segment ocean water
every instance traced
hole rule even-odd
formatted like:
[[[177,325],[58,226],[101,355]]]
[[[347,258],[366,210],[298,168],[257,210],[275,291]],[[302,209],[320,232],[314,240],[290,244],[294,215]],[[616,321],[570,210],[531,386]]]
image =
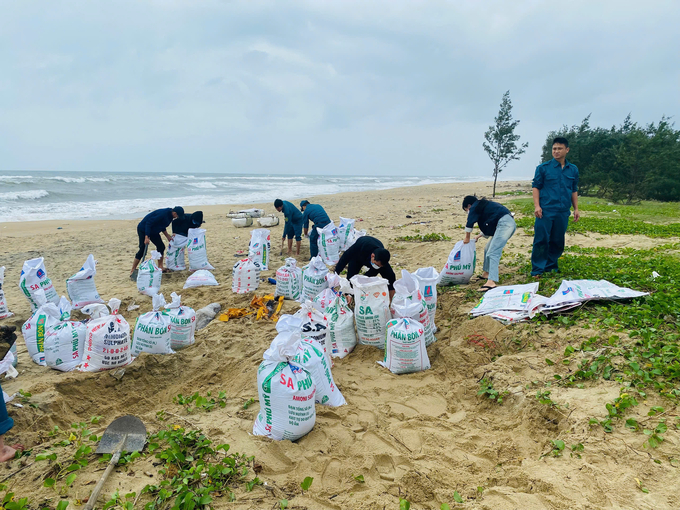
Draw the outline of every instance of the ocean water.
[[[28,221],[58,219],[114,219],[142,217],[148,212],[157,208],[190,205],[241,204],[269,202],[279,198],[293,201],[310,196],[352,191],[381,190],[400,187],[449,182],[466,182],[480,180],[476,178],[410,177],[353,177],[303,176],[218,174],[134,173],[130,172],[112,173],[77,173],[25,172],[0,172],[0,222]]]

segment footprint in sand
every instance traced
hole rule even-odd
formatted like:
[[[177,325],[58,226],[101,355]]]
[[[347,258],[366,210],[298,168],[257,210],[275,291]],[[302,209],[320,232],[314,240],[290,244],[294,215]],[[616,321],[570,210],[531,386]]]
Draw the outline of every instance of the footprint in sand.
[[[327,464],[323,471],[321,479],[323,488],[328,491],[340,488],[343,480],[342,473],[342,464],[340,460],[333,458]]]
[[[396,471],[394,463],[391,457],[387,455],[379,455],[375,457],[375,461],[374,466],[377,472],[380,479],[387,481],[393,482],[395,479]]]

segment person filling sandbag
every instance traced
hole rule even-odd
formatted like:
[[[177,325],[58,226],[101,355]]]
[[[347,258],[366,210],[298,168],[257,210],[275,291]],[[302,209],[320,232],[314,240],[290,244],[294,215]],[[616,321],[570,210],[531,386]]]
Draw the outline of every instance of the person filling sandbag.
[[[302,213],[290,202],[279,199],[276,199],[274,203],[275,209],[279,212],[283,212],[285,223],[283,233],[281,250],[283,250],[283,244],[286,238],[288,239],[288,248],[287,255],[290,256],[293,254],[292,249],[293,237],[295,237],[296,243],[296,255],[300,254],[302,235]]]
[[[4,280],[4,274],[5,268],[3,265],[0,269],[0,319],[5,319],[13,316],[14,314],[9,311],[6,300],[3,288]]]
[[[172,230],[173,234],[185,237],[189,237],[188,233],[189,229],[200,228],[205,221],[203,219],[203,211],[197,211],[193,213],[186,213],[182,216],[172,220]]]
[[[485,283],[478,291],[484,292],[496,287],[499,280],[499,265],[504,246],[516,230],[516,223],[509,209],[498,203],[484,199],[478,199],[473,196],[466,196],[463,201],[462,206],[468,215],[465,231],[465,238],[463,242],[466,244],[470,242],[470,235],[476,222],[483,233],[475,237],[476,242],[482,236],[490,238],[485,247],[484,252],[483,272],[480,279],[486,279]]]
[[[356,275],[350,280],[354,289],[354,297],[355,305],[354,314],[356,323],[358,343],[365,345],[369,345],[380,348],[384,347],[385,324],[392,318],[389,308],[388,281],[380,277],[371,277]]]
[[[259,367],[257,375],[257,382],[260,410],[253,426],[253,434],[268,437],[275,440],[286,440],[295,441],[310,432],[314,426],[316,418],[315,397],[316,387],[310,373],[303,367],[293,361],[300,341],[300,330],[291,328],[278,334],[263,356],[264,360]]]
[[[302,218],[303,230],[304,236],[308,236],[310,243],[310,259],[318,255],[319,255],[318,239],[319,235],[317,228],[322,229],[332,222],[322,206],[318,204],[312,204],[307,200],[302,200],[300,203],[300,208],[303,213]],[[313,223],[311,233],[309,231],[309,225],[310,221]]]
[[[170,242],[171,237],[166,230],[173,220],[184,216],[184,209],[178,206],[173,208],[158,209],[146,215],[140,222],[137,227],[137,232],[139,240],[139,248],[136,254],[130,274],[131,276],[137,268],[145,254],[147,246],[152,243],[156,246],[156,250],[162,255],[159,264],[160,269],[163,270],[163,261],[162,256],[165,250],[165,246],[160,236],[161,232]]]
[[[163,294],[158,294],[152,297],[152,311],[139,316],[136,321],[132,341],[132,356],[137,357],[143,352],[154,354],[173,354],[174,352],[171,347],[171,320],[167,313],[160,309],[166,304]]]
[[[431,323],[433,327],[433,332],[436,333],[437,329],[435,322],[437,299],[437,284],[439,280],[439,274],[433,266],[416,270],[413,275],[418,281],[421,293],[426,303]]]
[[[206,229],[197,228],[188,230],[188,248],[189,270],[194,271],[203,269],[206,270],[214,270],[215,268],[209,263],[207,254],[206,233]]]
[[[46,366],[61,371],[70,371],[76,368],[81,362],[87,329],[84,323],[70,320],[71,308],[70,304],[62,305],[60,322],[46,329],[44,345],[44,356]]]
[[[430,321],[430,318],[425,301],[420,291],[418,281],[407,271],[402,269],[402,278],[395,282],[395,295],[391,305],[391,311],[394,317],[408,317],[421,323],[425,331],[425,340],[427,346],[435,341],[434,333],[434,329]],[[415,304],[415,307],[411,307],[410,304]]]
[[[354,320],[354,315],[344,295],[339,295],[326,307],[325,314],[328,321],[328,331],[327,341],[331,346],[331,357],[343,358],[349,354],[353,350],[357,343]]]
[[[276,271],[276,296],[283,296],[284,299],[299,300],[302,289],[302,270],[297,267],[297,260],[291,257],[285,259],[285,265],[280,268]]]
[[[132,361],[130,343],[130,327],[122,315],[118,314],[121,301],[116,298],[109,300],[108,307],[103,304],[96,304],[85,306],[81,312],[92,317],[88,323],[82,360],[79,370],[90,372],[114,369],[127,365]]]
[[[194,344],[195,340],[196,316],[196,312],[190,307],[181,305],[181,296],[173,292],[171,295],[172,302],[166,305],[167,314],[171,322],[171,349],[178,350]]]
[[[328,283],[325,278],[329,271],[327,267],[324,263],[321,258],[317,256],[312,259],[307,265],[302,268],[302,292],[300,298],[301,302],[314,299],[321,291],[328,287]]]
[[[476,244],[474,240],[466,244],[463,240],[458,241],[450,253],[446,263],[440,275],[439,285],[444,286],[458,284],[468,284],[474,272],[476,263],[476,254],[475,250]]]
[[[68,301],[65,297],[61,298],[58,306],[51,302],[46,302],[43,296],[39,293],[34,295],[40,305],[30,318],[22,325],[21,331],[30,357],[37,365],[46,366],[44,350],[45,340],[47,330],[60,322],[62,314],[60,307],[66,308]]]
[[[162,260],[162,254],[155,250],[151,252],[151,257],[143,262],[140,267],[137,277],[137,287],[139,292],[151,297],[159,293],[162,279],[162,269],[158,262]]]
[[[367,236],[363,236],[356,241],[351,247],[344,252],[333,271],[339,275],[347,266],[347,279],[351,281],[354,276],[358,274],[364,266],[370,268],[363,276],[372,277],[379,275],[387,280],[390,301],[394,294],[394,290],[393,285],[396,280],[396,276],[392,268],[389,263],[390,259],[390,252],[384,248],[382,242],[373,237]]]
[[[34,312],[42,303],[35,298],[38,293],[46,302],[58,303],[60,299],[50,279],[47,275],[43,257],[37,258],[25,261],[23,265],[20,277],[19,286],[22,291],[31,304],[31,311]]]
[[[339,389],[336,385],[331,372],[330,364],[327,357],[323,351],[323,347],[317,342],[310,338],[302,338],[298,343],[298,353],[292,360],[306,369],[311,375],[316,387],[315,400],[316,403],[333,407],[341,406],[347,404]]]
[[[73,305],[73,309],[78,310],[89,304],[100,303],[105,303],[97,291],[95,284],[94,277],[96,273],[96,262],[92,253],[87,258],[85,263],[78,272],[66,280],[67,293]]]
[[[249,258],[259,267],[260,271],[265,271],[269,269],[269,263],[271,248],[271,242],[270,231],[267,229],[255,229],[251,231],[251,238],[249,244]]]
[[[430,368],[430,363],[425,344],[423,324],[408,318],[397,318],[388,322],[386,326],[385,353],[383,361],[377,362],[396,374],[419,372]]]

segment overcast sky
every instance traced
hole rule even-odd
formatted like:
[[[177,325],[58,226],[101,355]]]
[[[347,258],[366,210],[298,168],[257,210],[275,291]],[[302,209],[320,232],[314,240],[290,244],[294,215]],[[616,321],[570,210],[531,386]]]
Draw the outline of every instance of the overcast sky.
[[[680,106],[680,0],[597,0],[550,2],[541,0],[483,1],[350,0],[268,1],[76,0],[43,2],[0,0],[0,170],[224,172],[385,175],[422,175],[491,177],[491,165],[482,148],[483,134],[496,116],[503,92],[510,90],[514,116],[521,121],[517,131],[530,146],[520,161],[512,163],[500,178],[527,178],[533,175],[547,131],[576,123],[592,112],[591,125],[608,127],[620,123],[629,112],[638,123],[657,121],[664,114],[677,118]]]

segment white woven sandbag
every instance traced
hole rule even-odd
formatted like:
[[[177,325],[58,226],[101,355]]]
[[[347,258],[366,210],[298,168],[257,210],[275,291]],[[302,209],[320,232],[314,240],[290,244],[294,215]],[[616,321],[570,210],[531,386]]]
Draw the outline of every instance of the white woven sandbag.
[[[271,247],[270,230],[266,229],[255,229],[251,231],[251,237],[249,245],[249,257],[258,267],[260,271],[267,270],[269,269],[269,263]]]
[[[193,271],[202,269],[211,270],[215,269],[208,261],[206,242],[206,230],[200,228],[188,229],[188,249],[189,269]]]
[[[301,318],[301,338],[308,338],[314,340],[320,344],[328,361],[329,366],[331,366],[331,347],[327,337],[328,327],[328,322],[325,315],[314,307],[311,301],[302,302],[300,309],[293,316]]]
[[[426,303],[421,293],[418,281],[407,270],[402,270],[402,278],[393,283],[395,292],[391,305],[391,311],[394,318],[401,317],[408,317],[421,323],[424,328],[426,345],[429,345],[435,341],[434,333],[434,329],[430,320],[429,314]],[[417,305],[415,308],[408,306],[413,302]]]
[[[97,291],[95,284],[94,277],[96,273],[96,261],[91,253],[87,258],[84,264],[78,272],[66,280],[67,293],[72,303],[74,309],[78,310],[89,304],[100,303],[105,303]]]
[[[314,426],[316,418],[315,399],[316,388],[311,375],[306,369],[290,361],[297,353],[297,347],[300,340],[299,330],[289,330],[279,333],[263,356],[264,360],[258,368],[257,382],[260,410],[253,426],[253,434],[268,437],[275,440],[286,440],[295,441],[310,432]]]
[[[139,292],[152,297],[160,292],[162,278],[162,271],[156,262],[161,259],[161,255],[157,250],[152,250],[150,259],[146,260],[139,265],[137,280],[137,287]]]
[[[258,288],[260,281],[259,277],[260,273],[259,267],[249,258],[248,258],[237,261],[233,267],[232,291],[239,294],[251,292]]]
[[[43,257],[37,258],[25,261],[23,265],[20,277],[19,286],[23,293],[30,303],[32,312],[36,311],[40,305],[34,296],[41,291],[44,292],[44,297],[46,302],[58,303],[60,299],[50,279],[47,275]]]
[[[340,247],[338,235],[338,231],[332,220],[329,224],[322,228],[316,227],[318,234],[317,244],[320,257],[326,265],[334,265],[338,263],[340,256]]]
[[[0,319],[5,319],[13,316],[14,314],[9,311],[4,292],[3,288],[4,280],[4,274],[5,268],[3,265],[0,269]]]
[[[285,299],[298,300],[302,291],[302,270],[297,267],[297,260],[291,257],[285,259],[285,265],[280,268],[276,271],[276,296],[283,296]]]
[[[354,227],[350,236],[346,241],[344,249],[345,251],[351,247],[359,238],[364,236],[368,234],[366,230],[358,230]]]
[[[185,289],[198,287],[205,286],[215,286],[219,285],[214,276],[210,271],[206,270],[197,270],[188,277],[183,287]]]
[[[354,298],[355,304],[354,315],[356,324],[358,344],[369,345],[380,348],[384,348],[384,339],[385,325],[391,318],[389,307],[388,280],[380,277],[368,277],[361,275],[355,275],[350,280],[354,289]]]
[[[318,310],[323,313],[324,313],[329,304],[336,298],[338,294],[331,288],[327,288],[322,291],[311,301],[313,306]]]
[[[321,291],[328,287],[328,283],[325,277],[329,272],[327,267],[319,256],[317,256],[312,258],[308,264],[302,268],[302,292],[300,298],[301,302],[314,299]]]
[[[335,298],[327,307],[325,311],[325,315],[328,321],[328,340],[330,341],[332,357],[344,358],[353,350],[357,343],[354,320],[354,315],[344,296],[340,295]]]
[[[468,284],[475,270],[476,260],[475,241],[472,240],[466,244],[462,241],[457,242],[450,254],[446,263],[440,275],[440,285],[444,286],[456,284]]]
[[[137,357],[143,352],[154,354],[173,354],[174,352],[171,347],[171,320],[167,313],[160,310],[166,303],[162,294],[159,294],[152,297],[152,311],[139,316],[136,321],[132,341],[132,356]]]
[[[49,367],[61,371],[70,371],[76,368],[81,362],[85,338],[87,329],[86,325],[81,322],[70,321],[70,304],[65,304],[61,301],[62,305],[60,321],[47,329],[45,337],[44,348],[45,364]]]
[[[196,314],[195,310],[190,307],[181,305],[181,296],[173,292],[171,295],[172,302],[166,305],[167,314],[171,322],[171,349],[176,350],[192,345],[195,342]]]
[[[175,271],[186,270],[185,254],[189,241],[188,237],[179,234],[175,234],[170,241],[167,249],[165,253],[165,267],[170,270]]]
[[[347,218],[340,217],[339,227],[337,227],[339,243],[339,247],[340,251],[346,251],[353,243],[353,237],[354,225],[356,220]]]
[[[51,302],[43,302],[26,322],[22,326],[21,330],[29,355],[33,361],[39,365],[45,366],[45,360],[44,347],[47,330],[60,322],[61,313],[57,305]],[[42,296],[38,295],[36,299],[40,300]]]
[[[303,338],[298,344],[298,352],[293,361],[306,369],[311,375],[316,387],[315,399],[315,403],[336,407],[347,404],[339,389],[336,385],[331,372],[331,367],[321,345],[317,342],[309,338]]]
[[[120,299],[111,299],[108,304],[109,308],[102,304],[94,304],[84,307],[82,312],[93,317],[87,324],[87,328],[81,366],[78,370],[91,372],[114,369],[127,365],[132,361],[131,350],[130,327],[122,315],[118,314]]]
[[[433,328],[433,332],[437,331],[436,323],[435,322],[437,298],[437,284],[440,276],[434,267],[427,267],[416,270],[413,275],[418,281],[421,293],[425,301]]]
[[[385,351],[384,360],[377,362],[396,374],[402,374],[422,371],[431,368],[425,344],[424,331],[422,324],[409,318],[397,318],[388,322],[386,328]]]

